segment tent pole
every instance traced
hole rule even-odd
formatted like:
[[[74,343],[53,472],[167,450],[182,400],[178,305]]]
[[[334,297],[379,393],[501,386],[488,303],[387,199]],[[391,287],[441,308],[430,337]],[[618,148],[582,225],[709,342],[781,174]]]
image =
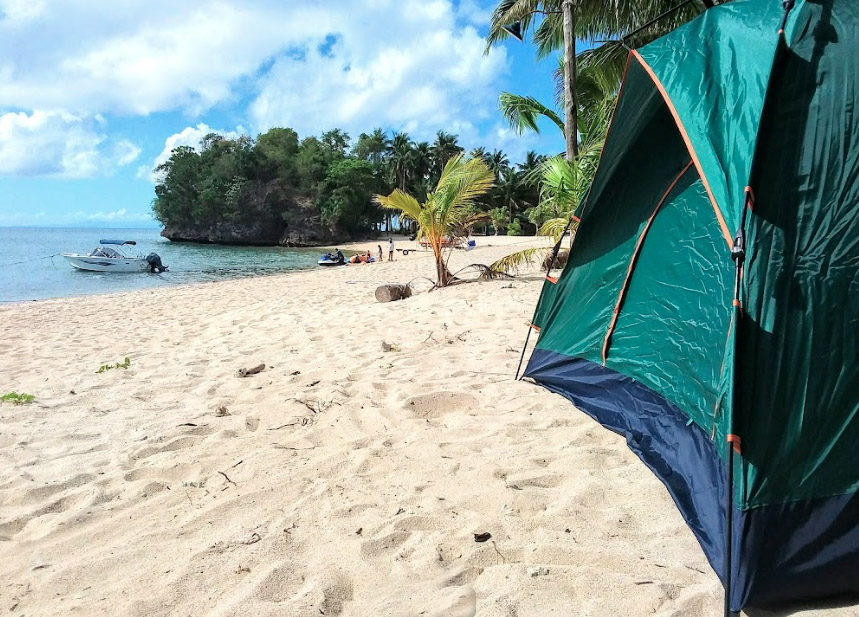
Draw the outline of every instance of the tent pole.
[[[725,580],[724,613],[724,617],[733,617],[738,614],[730,610],[730,604],[732,585],[732,562],[733,556],[732,552],[733,520],[733,473],[734,461],[733,444],[727,440],[727,473],[728,479],[726,493],[726,524],[725,557],[726,562],[725,569]]]
[[[546,276],[548,276],[557,259],[564,237],[571,227],[574,220],[577,220],[574,213],[572,213],[558,241],[554,246],[551,258],[547,267]],[[520,379],[519,375],[524,359],[525,352],[530,338],[533,322],[536,315],[536,311],[539,306],[539,298],[528,329],[528,333],[520,355],[520,359],[515,376],[515,381]],[[572,244],[572,236],[571,241]],[[542,298],[542,290],[541,295]]]
[[[519,381],[519,376],[522,366],[524,359],[525,352],[527,348],[532,328],[529,325],[528,333],[524,344],[522,350],[520,357],[519,364],[516,371],[515,380]]]
[[[733,382],[730,407],[725,428],[726,440],[726,487],[725,504],[726,508],[725,543],[725,588],[724,617],[731,617],[737,614],[730,610],[730,603],[733,579],[733,552],[734,464],[735,452],[741,455],[741,440],[734,432],[734,414],[739,405],[739,389],[737,383],[742,370],[739,361],[739,339],[741,331],[742,307],[740,295],[746,251],[745,225],[750,202],[754,199],[751,187],[746,187],[740,222],[731,250],[731,257],[736,267],[733,301],[734,352],[733,357]]]
[[[733,321],[735,330],[734,343],[732,395],[726,425],[726,446],[727,450],[726,469],[727,476],[726,480],[725,571],[725,590],[724,613],[725,617],[733,617],[738,614],[730,610],[730,606],[733,578],[733,526],[734,460],[735,454],[742,456],[740,437],[734,434],[734,423],[735,411],[740,407],[738,382],[741,375],[739,340],[742,326],[741,322],[743,310],[740,300],[740,294],[746,251],[745,225],[750,206],[754,201],[754,195],[751,186],[746,186],[740,222],[731,251],[731,257],[736,266],[733,305]],[[778,32],[780,45],[784,40],[785,29],[789,15],[795,4],[795,0],[781,0],[784,12]],[[749,177],[754,177],[754,164]],[[781,48],[777,47],[776,56]]]

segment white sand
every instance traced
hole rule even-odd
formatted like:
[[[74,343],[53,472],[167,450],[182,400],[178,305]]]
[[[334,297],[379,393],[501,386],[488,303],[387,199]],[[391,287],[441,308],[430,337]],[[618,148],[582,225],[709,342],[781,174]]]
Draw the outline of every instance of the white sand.
[[[45,301],[0,307],[0,394],[13,389],[38,396],[31,406],[0,404],[0,615],[291,615],[544,617],[549,616],[720,615],[722,588],[660,482],[627,450],[624,441],[545,389],[512,379],[540,286],[540,278],[468,284],[388,304],[373,301],[376,284],[433,275],[432,260],[420,252],[394,262],[94,297]],[[502,246],[522,239],[480,238],[477,251],[455,253],[453,264],[488,263],[511,250]],[[132,367],[95,373],[100,364],[119,362],[128,355]],[[240,379],[236,369],[266,363],[263,373]],[[856,615],[856,610],[841,608],[807,614]],[[491,542],[475,543],[474,532],[491,532]],[[384,353],[382,340],[396,346]]]

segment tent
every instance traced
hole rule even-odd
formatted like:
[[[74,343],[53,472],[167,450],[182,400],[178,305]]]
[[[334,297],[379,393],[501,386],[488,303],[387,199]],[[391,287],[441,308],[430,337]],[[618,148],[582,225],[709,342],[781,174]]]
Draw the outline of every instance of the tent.
[[[737,0],[710,9],[686,25],[632,53],[591,192],[577,211],[578,226],[563,273],[545,281],[532,323],[539,337],[523,375],[566,398],[606,427],[625,435],[629,446],[663,482],[726,588],[732,610],[859,592],[859,268],[859,4],[853,0],[781,2],[777,0]]]

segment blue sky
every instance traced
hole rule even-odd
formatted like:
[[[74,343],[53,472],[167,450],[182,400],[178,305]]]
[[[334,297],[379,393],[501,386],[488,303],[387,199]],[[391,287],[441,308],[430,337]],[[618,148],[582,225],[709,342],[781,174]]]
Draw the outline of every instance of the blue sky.
[[[277,0],[199,2],[190,0],[89,0],[0,0],[0,226],[37,225],[76,226],[87,225],[152,226],[153,167],[179,145],[195,145],[203,134],[214,131],[230,136],[246,133],[254,136],[274,126],[294,127],[302,138],[338,126],[354,137],[375,127],[407,131],[414,139],[431,141],[437,129],[457,133],[464,147],[502,148],[515,163],[529,150],[552,154],[563,150],[563,137],[549,124],[541,135],[515,135],[497,111],[497,95],[506,89],[551,103],[553,59],[537,62],[532,45],[511,41],[484,54],[484,38],[493,1],[475,0]]]

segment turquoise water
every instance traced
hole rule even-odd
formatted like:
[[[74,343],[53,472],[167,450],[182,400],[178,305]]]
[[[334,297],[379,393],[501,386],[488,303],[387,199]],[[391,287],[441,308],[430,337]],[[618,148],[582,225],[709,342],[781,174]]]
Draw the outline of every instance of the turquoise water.
[[[0,228],[0,302],[8,302],[126,291],[187,283],[225,279],[315,267],[322,249],[288,249],[277,247],[240,247],[171,242],[161,237],[158,229],[104,229]],[[157,252],[170,270],[160,275],[145,273],[100,273],[79,271],[71,267],[58,253],[88,253],[103,239],[137,240],[137,247],[129,247],[128,254]]]

